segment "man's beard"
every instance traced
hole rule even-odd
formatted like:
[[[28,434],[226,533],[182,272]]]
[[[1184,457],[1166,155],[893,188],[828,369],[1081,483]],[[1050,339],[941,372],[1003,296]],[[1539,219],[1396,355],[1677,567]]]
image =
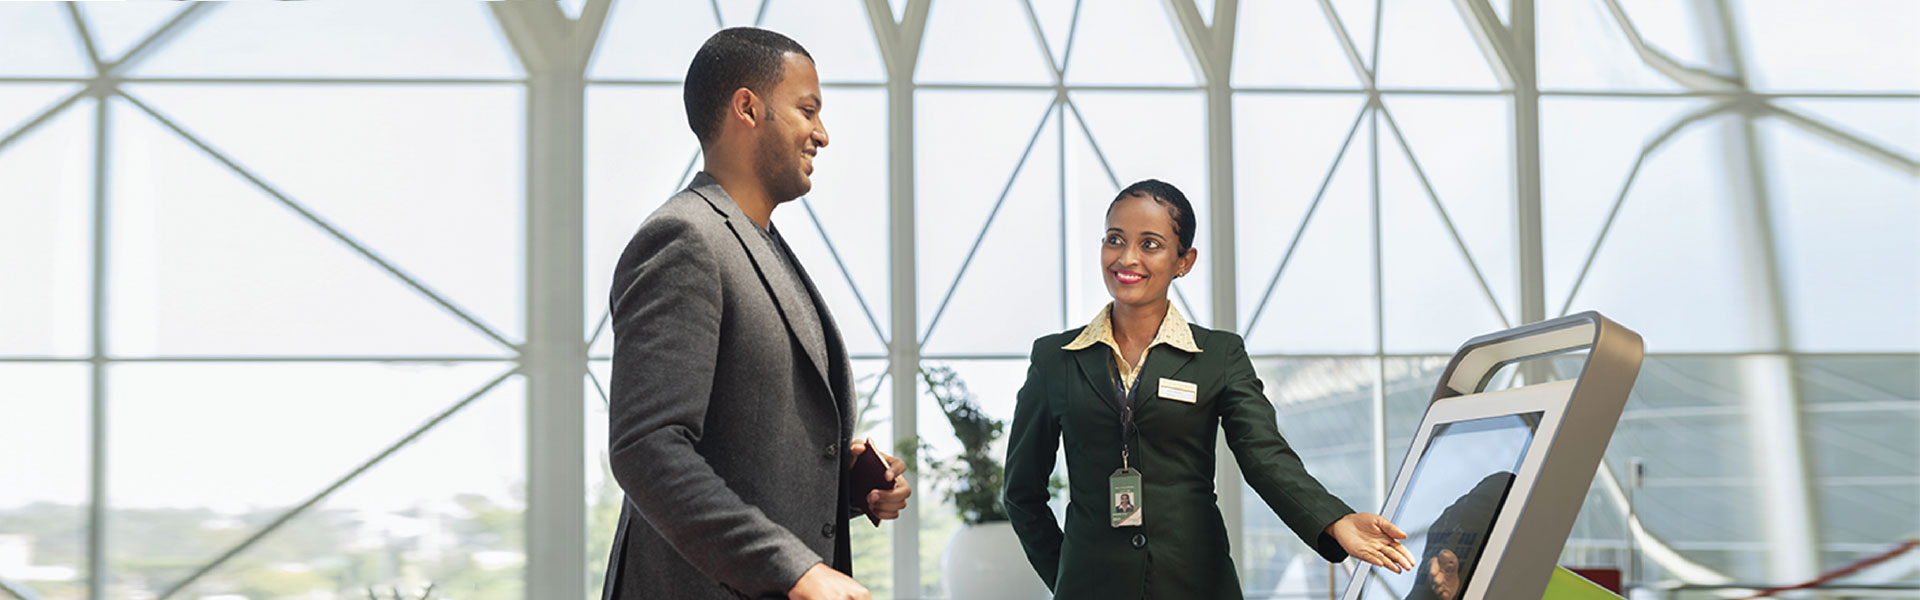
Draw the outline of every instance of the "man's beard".
[[[756,175],[766,189],[772,201],[777,204],[797,198],[810,190],[810,183],[802,173],[800,161],[793,159],[793,150],[785,145],[785,141],[776,135],[767,135],[760,142],[757,150]],[[774,123],[770,118],[768,124]]]

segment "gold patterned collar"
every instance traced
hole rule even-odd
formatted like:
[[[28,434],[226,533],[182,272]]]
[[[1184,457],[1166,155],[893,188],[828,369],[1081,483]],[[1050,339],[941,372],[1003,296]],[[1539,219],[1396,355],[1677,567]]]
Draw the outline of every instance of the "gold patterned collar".
[[[1200,353],[1201,349],[1195,343],[1188,323],[1179,310],[1170,303],[1167,312],[1154,338],[1147,348],[1163,344],[1191,353]],[[1110,301],[1073,341],[1062,347],[1064,350],[1075,351],[1087,348],[1096,343],[1104,343],[1110,346],[1117,356],[1120,352],[1118,343],[1113,334],[1111,319],[1112,304]]]

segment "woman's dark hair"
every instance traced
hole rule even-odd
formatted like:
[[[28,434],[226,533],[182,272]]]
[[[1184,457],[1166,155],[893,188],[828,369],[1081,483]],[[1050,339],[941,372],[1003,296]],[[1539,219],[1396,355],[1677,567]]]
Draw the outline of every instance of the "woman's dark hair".
[[[1171,184],[1155,179],[1147,179],[1131,184],[1120,192],[1109,205],[1109,213],[1113,204],[1127,197],[1148,198],[1165,207],[1174,223],[1174,227],[1179,243],[1177,253],[1183,255],[1193,246],[1196,222],[1190,202],[1180,190]]]

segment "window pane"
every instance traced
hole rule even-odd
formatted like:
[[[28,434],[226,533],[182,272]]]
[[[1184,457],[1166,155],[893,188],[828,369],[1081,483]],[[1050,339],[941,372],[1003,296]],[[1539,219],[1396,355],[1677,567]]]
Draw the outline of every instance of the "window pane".
[[[1750,50],[1749,63],[1756,72],[1757,87],[1770,90],[1895,90],[1912,92],[1920,86],[1920,42],[1911,33],[1920,29],[1920,5],[1902,0],[1851,0],[1836,2],[1807,3],[1790,0],[1757,0],[1738,4],[1739,23],[1744,29]]]
[[[144,76],[277,77],[519,77],[521,66],[486,6],[475,3],[360,3],[351,2],[289,5],[239,4],[214,6],[174,40],[134,68],[133,74]]]
[[[599,42],[595,44],[594,56],[588,72],[594,79],[643,79],[678,80],[684,77],[692,58],[704,41],[719,27],[709,3],[697,2],[668,2],[648,3],[627,0],[613,3]]]
[[[1325,353],[1373,352],[1377,350],[1374,278],[1370,277],[1374,267],[1371,194],[1369,181],[1370,131],[1364,122],[1358,138],[1353,141],[1319,204],[1308,219],[1306,228],[1269,295],[1265,291],[1272,274],[1262,274],[1258,280],[1240,282],[1242,286],[1255,285],[1265,296],[1252,305],[1242,305],[1240,310],[1251,323],[1244,332],[1250,352]],[[1281,224],[1260,235],[1243,235],[1238,241],[1242,249],[1253,243],[1276,256],[1283,255],[1292,242],[1292,225]]]
[[[69,17],[59,4],[10,2],[0,5],[0,76],[25,77],[87,77],[93,72]]]
[[[1383,141],[1380,175],[1385,352],[1446,352],[1475,335],[1498,330],[1518,316],[1511,159],[1507,106],[1503,98],[1397,97],[1388,103],[1417,163],[1411,162],[1397,140]],[[1433,187],[1441,212],[1419,178],[1422,173]],[[1503,320],[1499,309],[1505,309],[1510,317]]]
[[[1367,101],[1358,95],[1293,95],[1240,93],[1234,96],[1235,224],[1237,284],[1240,328],[1244,328],[1259,304],[1310,204],[1337,160],[1365,163],[1367,156],[1350,148],[1340,155],[1356,117]],[[1362,144],[1368,139],[1364,128],[1354,132]]]
[[[0,423],[10,424],[6,435],[0,437],[0,455],[10,458],[0,462],[0,481],[10,482],[0,490],[0,554],[6,579],[48,600],[77,600],[86,596],[87,587],[84,573],[91,433],[89,367],[78,364],[0,364]]]
[[[1747,426],[1746,395],[1738,357],[1651,357],[1646,358],[1605,457],[1606,466],[1624,477],[1630,459],[1641,458],[1646,466],[1645,487],[1634,492],[1635,509],[1650,533],[1680,552],[1683,557],[1742,581],[1767,581],[1757,481],[1761,465],[1754,465]],[[1572,372],[1572,363],[1561,365],[1563,374]],[[1650,558],[1644,564],[1650,568],[1659,566]]]
[[[83,16],[102,60],[113,61],[121,59],[127,51],[153,34],[159,26],[180,14],[186,7],[179,4],[123,2],[110,4],[102,3],[73,4]]]
[[[114,133],[111,289],[112,346],[117,355],[399,355],[420,354],[463,355],[500,353],[500,346],[396,278],[131,107],[117,103],[113,121]]]
[[[1558,310],[1575,282],[1637,160],[1661,134],[1694,111],[1708,106],[1705,101],[1681,99],[1644,99],[1624,100],[1553,97],[1541,100],[1542,218],[1546,299],[1551,310]],[[1657,154],[1646,157],[1649,162],[1658,160]]]
[[[1831,143],[1785,123],[1770,119],[1759,124],[1768,162],[1778,261],[1795,345],[1804,350],[1854,352],[1863,351],[1920,352],[1920,261],[1920,203],[1920,183],[1887,164]]]
[[[362,364],[201,364],[120,364],[111,371],[110,540],[109,559],[114,579],[139,592],[164,589],[368,460],[500,374],[504,365],[400,366]],[[520,523],[524,502],[524,393],[518,380],[509,380],[465,407],[193,586],[199,594],[236,593],[262,597],[326,589],[354,595],[373,585],[418,589],[430,581],[464,597],[517,598],[524,544]]]
[[[1550,315],[1595,309],[1643,334],[1651,351],[1735,351],[1770,347],[1771,342],[1755,324],[1767,318],[1750,299],[1763,293],[1764,285],[1747,266],[1753,252],[1741,245],[1747,239],[1741,226],[1743,215],[1752,212],[1749,196],[1734,193],[1729,169],[1739,158],[1728,154],[1725,141],[1740,125],[1737,116],[1721,116],[1694,123],[1652,154],[1638,175],[1585,280],[1577,280],[1580,271],[1562,272],[1552,280],[1571,282],[1581,287],[1563,312],[1560,304],[1549,304]],[[1565,298],[1571,288],[1550,291],[1548,296]]]
[[[1165,6],[1152,0],[1108,0],[1083,4],[1080,17],[1081,35],[1076,38],[1074,52],[1067,62],[1066,79],[1069,84],[1092,84],[1195,85],[1198,80],[1177,24]]]
[[[29,356],[79,356],[89,352],[92,240],[92,102],[81,101],[0,151],[0,218],[0,282],[0,331],[0,355]],[[11,132],[18,124],[11,119],[40,111],[71,90],[66,86],[6,86],[0,87],[0,129]]]
[[[1371,67],[1377,67],[1378,63],[1375,56],[1381,16],[1378,11],[1380,0],[1332,0],[1331,4],[1342,27],[1346,30],[1363,62]]]
[[[1836,569],[1881,552],[1900,543],[1903,534],[1920,528],[1920,442],[1912,432],[1920,431],[1920,359],[1905,357],[1803,357],[1793,366],[1802,403],[1802,420],[1810,467],[1817,480],[1814,495],[1822,546],[1820,569]]]
[[[129,85],[129,92],[417,280],[511,339],[521,338],[525,313],[523,293],[525,91],[517,85],[418,86],[278,85]]]
[[[1354,70],[1322,9],[1315,3],[1278,1],[1274,2],[1248,2],[1239,6],[1232,79],[1235,86],[1317,87],[1354,88],[1359,83]]]
[[[1413,0],[1387,0],[1383,6],[1380,56],[1378,66],[1378,84],[1382,87],[1419,87],[1493,89],[1501,87],[1492,67],[1468,29],[1462,11],[1454,4]]]
[[[762,26],[788,35],[803,45],[814,59],[820,80],[824,82],[882,82],[887,75],[863,3],[858,0],[767,0]],[[829,114],[839,121],[853,114],[839,98],[829,98],[827,106],[833,108]],[[877,115],[884,124],[884,111]],[[835,136],[843,140],[848,136]]]
[[[915,80],[920,83],[1005,83],[1046,84],[1052,82],[1050,68],[1021,5],[1015,0],[978,0],[971,2],[932,2],[915,73]]]
[[[924,91],[917,93],[918,167],[916,182],[916,235],[920,326],[929,352],[983,352],[1024,353],[1034,337],[1063,329],[1059,314],[1059,140],[1057,117],[1049,116],[1044,128],[1041,120],[1048,110],[1049,94],[1029,92],[968,92]],[[925,334],[948,291],[958,281],[954,299],[932,335]],[[963,260],[984,229],[988,235],[964,276],[960,272]],[[1038,299],[1008,297],[1004,287],[1014,283],[1039,294]],[[1014,184],[990,228],[987,217],[1011,180]],[[951,119],[936,115],[979,114],[981,119]],[[1021,304],[1017,310],[1006,310],[1010,302]]]
[[[1538,3],[1536,17],[1539,86],[1545,89],[1607,90],[1678,90],[1682,87],[1645,64],[1606,5],[1601,0],[1581,0]],[[1629,11],[1629,17],[1637,17],[1643,11]]]

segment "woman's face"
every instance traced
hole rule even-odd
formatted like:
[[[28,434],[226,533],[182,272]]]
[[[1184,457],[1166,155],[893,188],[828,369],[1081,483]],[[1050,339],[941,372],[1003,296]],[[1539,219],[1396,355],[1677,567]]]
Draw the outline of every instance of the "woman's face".
[[[1145,306],[1164,301],[1174,278],[1191,268],[1197,258],[1197,251],[1189,248],[1184,254],[1178,251],[1179,240],[1170,211],[1150,197],[1128,196],[1112,204],[1107,215],[1107,229],[1102,241],[1101,259],[1104,273],[1103,279],[1110,295],[1118,305]]]

